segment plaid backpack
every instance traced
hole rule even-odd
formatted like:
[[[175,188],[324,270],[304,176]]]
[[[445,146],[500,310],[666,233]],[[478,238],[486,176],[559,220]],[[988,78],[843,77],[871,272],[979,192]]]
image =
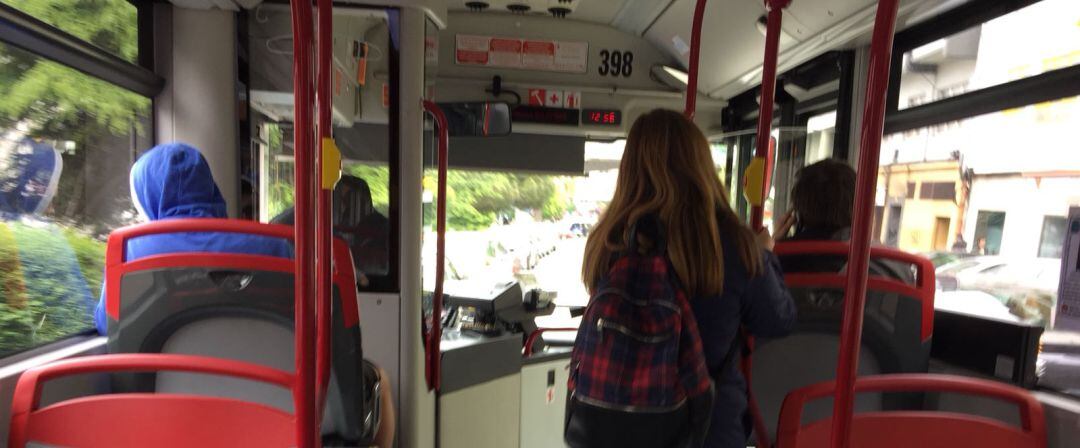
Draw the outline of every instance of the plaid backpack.
[[[712,383],[706,365],[698,328],[685,293],[680,287],[667,258],[660,226],[652,220],[652,225],[642,225],[640,230],[651,230],[661,244],[649,254],[640,254],[637,248],[636,225],[631,228],[629,249],[618,257],[590,300],[577,335],[572,354],[565,438],[570,447],[701,447],[711,418],[713,395]]]

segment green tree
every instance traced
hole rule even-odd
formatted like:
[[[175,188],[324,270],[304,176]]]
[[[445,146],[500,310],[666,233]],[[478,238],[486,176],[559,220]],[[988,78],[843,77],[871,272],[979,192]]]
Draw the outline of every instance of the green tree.
[[[79,141],[105,129],[115,135],[125,135],[138,125],[136,117],[146,114],[150,103],[147,98],[19,49],[0,44],[0,94],[4,100],[0,105],[0,117],[9,124],[27,123],[33,136]],[[107,50],[128,61],[135,61],[138,53],[137,9],[125,0],[3,0],[8,4],[69,33]]]
[[[103,233],[120,224],[119,217],[98,217],[100,210],[87,210],[88,199],[97,185],[93,177],[103,163],[117,163],[116,156],[127,153],[126,148],[116,147],[129,137],[145,133],[141,118],[149,116],[150,99],[13,46],[0,43],[0,123],[0,131],[15,128],[26,129],[28,137],[72,143],[62,155],[64,170],[49,215],[59,221],[85,224],[96,233]],[[138,54],[137,9],[125,0],[2,0],[7,4],[129,61],[134,61]],[[127,207],[128,197],[117,193],[106,210]]]

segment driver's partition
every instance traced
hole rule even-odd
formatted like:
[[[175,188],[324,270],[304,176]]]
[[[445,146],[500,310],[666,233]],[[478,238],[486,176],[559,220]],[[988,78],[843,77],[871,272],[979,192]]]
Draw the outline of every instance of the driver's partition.
[[[124,249],[129,241],[139,237],[185,232],[221,232],[266,236],[291,242],[294,230],[289,226],[220,219],[165,220],[114,231],[108,240],[106,276],[106,308],[108,316],[108,347],[110,353],[162,353],[196,355],[243,361],[289,372],[294,369],[293,298],[294,263],[291,259],[258,255],[196,252],[161,254],[133,260],[124,260]],[[331,365],[327,376],[318,378],[318,389],[326,391],[323,439],[356,444],[370,443],[378,423],[377,375],[372,366],[363,361],[354,268],[347,245],[337,238],[333,246],[334,265],[331,328]],[[233,378],[214,378],[188,373],[165,372],[156,374],[114,374],[113,387],[116,391],[194,394],[257,402],[292,414],[293,401],[289,391],[262,383]]]
[[[756,339],[751,384],[765,424],[774,437],[784,397],[793,390],[835,378],[836,358],[839,348],[848,243],[840,241],[790,241],[777,243],[774,252],[785,266],[785,281],[795,300],[799,319],[792,334],[781,339]],[[859,376],[888,373],[924,373],[928,371],[933,322],[934,270],[930,260],[890,248],[873,247],[860,350]],[[922,404],[922,394],[874,393],[869,391],[856,397],[856,407],[861,410],[920,408]],[[831,414],[829,403],[819,402],[810,405],[802,412],[809,417],[821,418]]]

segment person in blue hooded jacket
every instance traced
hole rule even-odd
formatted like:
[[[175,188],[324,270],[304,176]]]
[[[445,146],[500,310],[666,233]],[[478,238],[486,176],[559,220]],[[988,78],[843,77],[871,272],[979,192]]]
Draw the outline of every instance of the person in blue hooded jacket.
[[[214,180],[208,163],[196,148],[182,143],[169,143],[156,146],[141,156],[132,167],[130,178],[132,200],[140,215],[147,221],[196,218],[227,218],[226,203]],[[125,250],[125,259],[131,260],[164,253],[189,252],[207,252],[263,255],[288,258],[293,256],[291,244],[279,238],[231,233],[201,232],[142,236],[130,240]],[[95,310],[95,323],[99,333],[106,334],[108,321],[105,311],[104,284],[101,295]]]
[[[195,218],[227,218],[225,201],[213,178],[209,165],[197,149],[182,143],[170,143],[156,146],[141,156],[132,167],[130,178],[132,200],[140,215],[148,221]],[[292,246],[286,241],[278,238],[222,232],[182,233],[143,236],[128,241],[124,258],[131,260],[163,253],[190,252],[203,252],[263,255],[293,259]],[[391,446],[395,433],[395,422],[390,391],[390,378],[383,368],[376,366],[381,384],[379,399],[383,410],[375,438],[377,446]],[[104,284],[101,296],[95,310],[95,322],[99,333],[106,334],[108,321],[105,310]]]

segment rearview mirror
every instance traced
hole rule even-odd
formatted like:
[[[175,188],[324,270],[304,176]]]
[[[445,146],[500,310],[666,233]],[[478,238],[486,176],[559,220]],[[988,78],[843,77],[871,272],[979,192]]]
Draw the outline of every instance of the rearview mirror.
[[[443,110],[448,122],[448,132],[451,137],[483,137],[504,136],[511,133],[511,118],[510,109],[508,103],[480,102],[460,102],[456,103],[439,103],[438,106]]]

